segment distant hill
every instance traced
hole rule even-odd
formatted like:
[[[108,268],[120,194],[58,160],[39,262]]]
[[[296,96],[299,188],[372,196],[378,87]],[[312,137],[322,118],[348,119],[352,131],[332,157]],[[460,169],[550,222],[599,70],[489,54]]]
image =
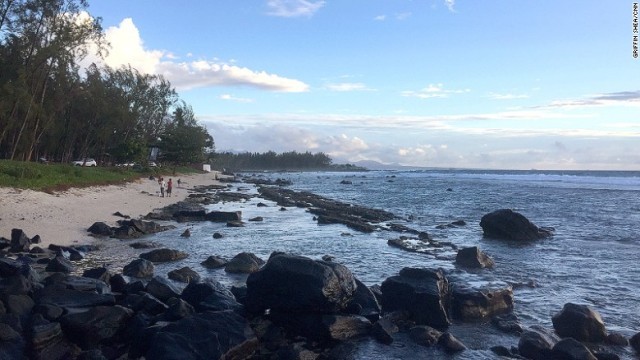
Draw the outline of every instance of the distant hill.
[[[362,161],[353,162],[351,163],[357,166],[366,168],[370,170],[423,170],[428,169],[427,167],[407,166],[399,164],[385,164],[372,160],[360,160]]]

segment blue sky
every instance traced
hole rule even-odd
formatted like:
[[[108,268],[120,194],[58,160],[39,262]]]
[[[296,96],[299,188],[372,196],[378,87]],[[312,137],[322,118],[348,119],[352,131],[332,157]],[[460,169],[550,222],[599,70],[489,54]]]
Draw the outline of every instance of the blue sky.
[[[640,60],[632,57],[632,0],[609,1],[415,0],[237,0],[175,2],[160,0],[90,0],[89,14],[101,18],[112,49],[105,62],[113,67],[128,63],[144,72],[162,74],[176,87],[214,137],[218,151],[323,151],[339,162],[366,160],[417,166],[528,169],[640,169]]]

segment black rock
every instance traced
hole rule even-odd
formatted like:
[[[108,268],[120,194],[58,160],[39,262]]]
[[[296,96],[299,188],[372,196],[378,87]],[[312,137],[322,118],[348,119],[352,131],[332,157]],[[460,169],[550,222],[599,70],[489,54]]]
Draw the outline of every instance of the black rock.
[[[265,262],[252,253],[242,252],[233,257],[225,266],[225,271],[232,273],[253,273],[259,270],[260,268]]]
[[[429,347],[435,345],[443,334],[439,331],[429,326],[422,325],[420,326],[415,326],[409,330],[409,335],[412,340],[416,343],[420,345]]]
[[[200,264],[207,268],[218,268],[225,267],[228,262],[228,261],[218,256],[212,256],[214,255],[210,256],[204,261]]]
[[[518,353],[526,358],[536,360],[545,360],[552,359],[552,348],[558,340],[549,333],[535,329],[531,329],[522,333],[518,345]]]
[[[217,232],[213,234],[213,238],[215,239],[219,239],[223,238],[223,235],[221,233]]]
[[[250,357],[258,347],[258,341],[246,320],[232,311],[220,311],[216,312],[207,312],[187,317],[170,324],[158,330],[149,341],[150,346],[144,358],[158,360],[181,359],[189,360],[204,359],[245,359]]]
[[[106,283],[109,283],[112,275],[108,269],[104,267],[99,267],[101,268],[96,268],[88,269],[84,271],[82,276],[84,277],[96,279],[103,281]]]
[[[95,235],[104,236],[111,236],[114,234],[114,230],[109,226],[103,222],[95,222],[94,224],[89,227],[87,231]]]
[[[185,231],[179,236],[184,237],[190,237],[191,235],[191,233],[190,229],[185,229]]]
[[[49,262],[45,269],[46,271],[51,272],[59,272],[68,273],[72,272],[74,268],[72,264],[66,259],[62,256],[57,256]]]
[[[350,271],[343,265],[333,262],[314,260],[304,257],[285,254],[271,255],[267,263],[258,271],[249,275],[247,282],[247,292],[246,305],[249,312],[260,313],[267,309],[280,312],[328,313],[346,309],[357,287],[355,279]]]
[[[146,285],[146,292],[147,292],[162,301],[166,301],[171,298],[180,296],[180,290],[168,280],[163,277],[159,276],[154,276],[152,280]]]
[[[168,273],[168,278],[175,281],[186,283],[193,281],[200,281],[200,275],[195,271],[188,267],[184,267],[179,269],[173,270]]]
[[[481,219],[480,225],[486,237],[510,240],[525,241],[536,240],[548,237],[553,235],[553,230],[549,228],[540,228],[531,222],[521,214],[508,209],[501,209],[485,215]]]
[[[552,355],[554,359],[579,360],[598,360],[585,345],[581,343],[575,339],[571,338],[565,338],[556,343],[552,349]]]
[[[474,268],[492,268],[495,264],[493,260],[485,253],[477,247],[467,247],[459,250],[456,257],[456,264],[463,267]]]
[[[20,229],[12,229],[11,233],[10,252],[28,252],[31,244],[31,239]]]
[[[630,344],[637,353],[640,353],[640,331],[630,338],[629,342]]]
[[[31,329],[31,356],[35,359],[67,359],[74,358],[74,356],[78,351],[77,347],[68,341],[63,332],[59,323],[57,322],[49,322],[45,320],[40,323],[34,324]]]
[[[169,308],[165,311],[164,315],[164,319],[168,321],[176,321],[187,317],[195,314],[195,309],[190,304],[185,301],[181,299],[171,299],[174,301],[169,301]]]
[[[449,288],[448,281],[441,270],[436,270],[409,268],[403,268],[398,276],[389,277],[381,284],[383,311],[388,312],[399,310],[408,312],[418,324],[436,327],[447,327],[450,323],[447,312],[449,295]]]
[[[601,319],[600,314],[587,305],[581,305],[566,303],[560,313],[553,316],[552,320],[555,331],[561,337],[571,337],[579,341],[590,342],[601,342],[605,340],[607,335],[604,323]]]
[[[206,279],[201,282],[190,282],[182,292],[181,297],[184,300],[194,307],[198,312],[205,311],[238,310],[242,308],[242,305],[236,301],[234,295],[220,283],[211,279]]]
[[[115,299],[112,294],[98,294],[94,292],[89,292],[63,288],[55,286],[50,286],[41,290],[34,299],[37,304],[43,304],[54,305],[63,308],[83,308],[102,305],[115,305]]]
[[[455,353],[463,351],[467,349],[467,348],[461,341],[456,338],[451,334],[445,331],[440,337],[438,341],[439,345],[444,348],[447,353]]]
[[[84,349],[94,348],[101,343],[115,340],[116,338],[124,328],[127,322],[133,315],[133,311],[129,309],[119,306],[96,306],[85,312],[66,315],[61,318],[61,322],[64,332]]]
[[[158,263],[176,261],[184,259],[188,257],[187,253],[181,251],[165,248],[156,249],[149,252],[140,254],[140,258],[150,261],[154,263]]]
[[[455,283],[452,288],[451,297],[451,311],[454,317],[464,320],[480,319],[504,313],[512,310],[514,305],[514,297],[512,287],[506,283],[498,282],[492,282],[490,283],[470,285],[461,283]]]
[[[393,342],[393,338],[392,334],[397,333],[399,330],[398,326],[392,321],[390,317],[385,316],[373,324],[372,330],[372,334],[375,339],[379,342],[386,344],[390,344]]]
[[[123,275],[139,278],[148,278],[153,276],[154,266],[152,262],[141,258],[134,260],[123,268]]]

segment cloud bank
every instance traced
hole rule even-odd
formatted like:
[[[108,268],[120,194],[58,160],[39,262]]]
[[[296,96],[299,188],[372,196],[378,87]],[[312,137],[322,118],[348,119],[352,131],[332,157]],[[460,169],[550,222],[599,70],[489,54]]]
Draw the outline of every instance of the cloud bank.
[[[244,86],[261,90],[281,92],[305,92],[309,90],[309,86],[301,81],[262,71],[255,70],[218,61],[201,60],[185,61],[178,61],[177,56],[167,51],[161,50],[151,50],[146,48],[138,30],[132,19],[126,18],[117,26],[110,27],[105,31],[106,39],[111,45],[108,54],[103,60],[94,56],[83,60],[82,65],[87,66],[92,62],[105,64],[115,68],[129,65],[143,73],[164,75],[178,90],[187,90],[197,88],[223,86]]]
[[[267,14],[272,16],[292,18],[293,17],[299,17],[303,16],[310,17],[314,15],[317,11],[325,5],[325,1],[294,0],[270,0],[266,3],[269,10]]]

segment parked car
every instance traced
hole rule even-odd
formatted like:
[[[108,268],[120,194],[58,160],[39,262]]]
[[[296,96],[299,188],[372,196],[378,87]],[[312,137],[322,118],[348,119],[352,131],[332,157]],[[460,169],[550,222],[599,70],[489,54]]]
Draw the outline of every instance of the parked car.
[[[90,158],[86,158],[88,159],[81,160],[77,160],[72,162],[73,165],[76,166],[88,166],[93,167],[97,166],[97,162],[94,159]]]
[[[151,161],[149,161],[148,164],[149,167],[158,167],[158,166],[155,162]]]

